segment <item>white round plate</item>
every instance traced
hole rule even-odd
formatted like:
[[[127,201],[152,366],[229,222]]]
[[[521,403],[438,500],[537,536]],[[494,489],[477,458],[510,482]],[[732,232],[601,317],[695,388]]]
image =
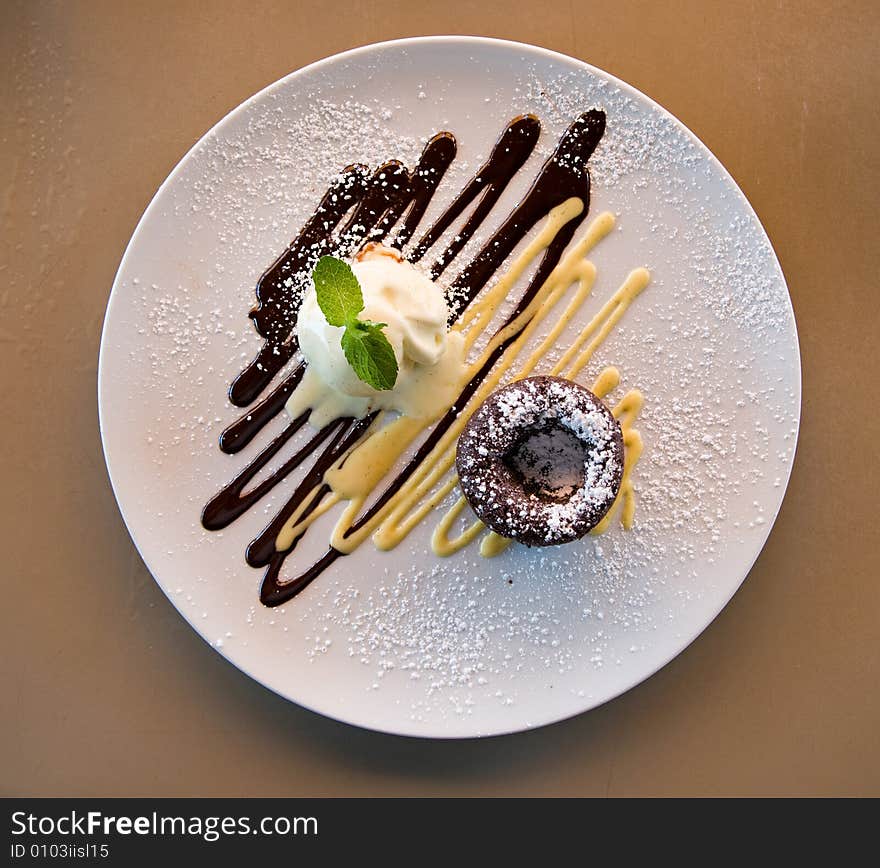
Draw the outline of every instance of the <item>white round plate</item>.
[[[339,720],[387,732],[434,737],[464,737],[512,732],[556,721],[597,706],[647,678],[695,639],[737,590],[763,546],[781,503],[794,457],[800,410],[800,361],[795,324],[783,275],[760,222],[730,176],[694,135],[647,97],[611,76],[577,60],[527,45],[479,38],[441,37],[390,42],[346,52],[289,75],[232,111],[191,150],[163,184],[134,232],[113,286],[103,331],[99,377],[100,422],[106,459],[120,509],[139,551],[164,592],[198,633],[235,666],[286,698]],[[592,213],[614,211],[619,227],[590,254],[599,276],[583,316],[590,317],[633,268],[645,265],[654,277],[581,378],[586,384],[607,363],[621,369],[621,392],[636,387],[646,395],[640,428],[646,449],[634,477],[638,500],[634,527],[549,550],[513,547],[500,557],[483,560],[473,547],[445,560],[431,554],[429,521],[390,553],[364,545],[279,609],[263,608],[257,597],[262,573],[245,565],[244,550],[292,489],[291,478],[222,533],[207,533],[200,525],[201,507],[285,423],[281,417],[236,457],[219,452],[217,435],[240,414],[225,397],[229,382],[262,345],[248,318],[257,278],[297,233],[336,171],[355,161],[375,166],[393,157],[412,165],[424,142],[439,129],[454,132],[460,149],[422,224],[423,230],[479,165],[511,117],[532,111],[544,124],[538,147],[487,220],[493,229],[523,193],[568,123],[590,107],[607,111],[607,132],[592,159]],[[329,523],[315,525],[286,564],[289,572],[326,548]]]

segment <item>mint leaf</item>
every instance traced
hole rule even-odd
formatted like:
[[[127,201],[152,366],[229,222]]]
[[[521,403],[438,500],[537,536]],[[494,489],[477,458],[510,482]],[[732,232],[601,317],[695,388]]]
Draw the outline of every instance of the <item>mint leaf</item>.
[[[364,308],[363,294],[354,272],[346,262],[331,256],[322,256],[312,272],[318,304],[328,323],[333,326],[345,328],[340,342],[346,359],[358,377],[376,390],[390,390],[395,384],[398,372],[397,362],[393,349],[382,330],[388,324],[357,320],[357,316]]]
[[[313,270],[313,278],[319,307],[330,325],[340,327],[354,321],[364,307],[363,295],[359,283],[350,266],[344,261],[332,256],[322,256]]]
[[[348,323],[342,337],[341,344],[346,359],[358,377],[376,390],[389,390],[394,387],[398,372],[398,365],[392,346],[382,331],[386,323],[377,323],[356,321]]]

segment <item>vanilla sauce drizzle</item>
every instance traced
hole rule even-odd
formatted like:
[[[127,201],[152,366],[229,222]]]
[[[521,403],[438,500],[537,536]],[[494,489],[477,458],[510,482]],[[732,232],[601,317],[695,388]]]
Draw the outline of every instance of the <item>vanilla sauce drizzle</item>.
[[[350,503],[326,554],[294,578],[281,580],[282,565],[313,520],[341,499],[326,480],[342,470],[354,450],[380,431],[378,413],[362,419],[337,419],[318,431],[273,473],[246,493],[247,486],[308,420],[308,412],[291,421],[203,510],[202,523],[209,530],[220,530],[240,516],[312,455],[317,457],[282,508],[246,550],[248,564],[266,569],[259,598],[267,606],[279,605],[297,594],[334,561],[372,531],[414,491],[422,491],[426,458],[440,445],[445,456],[461,410],[500,374],[492,371],[511,346],[520,345],[537,310],[536,302],[589,209],[590,179],[587,163],[605,130],[605,113],[594,109],[581,115],[566,131],[523,199],[449,285],[450,323],[457,328],[479,319],[486,301],[468,309],[504,261],[544,216],[569,209],[535,255],[541,255],[536,271],[511,312],[474,365],[457,401],[434,426],[405,467],[394,476],[367,510],[358,517],[358,504]],[[540,121],[530,114],[511,121],[488,158],[449,206],[417,242],[410,244],[432,197],[456,153],[455,137],[443,131],[428,141],[413,171],[392,160],[371,173],[363,165],[350,166],[337,176],[301,232],[257,282],[257,306],[249,313],[265,343],[256,357],[233,382],[228,393],[232,403],[250,410],[221,434],[220,449],[229,454],[240,452],[283,407],[303,377],[302,362],[261,399],[275,378],[296,353],[295,325],[304,281],[318,257],[328,252],[347,256],[370,241],[382,241],[401,250],[409,261],[421,261],[473,205],[461,228],[428,269],[437,279],[455,260],[495,206],[501,194],[531,154],[540,134]],[[623,400],[625,437],[639,409],[629,394]],[[631,506],[631,481],[626,474],[618,500],[623,503],[624,524]],[[483,548],[492,548],[491,536],[484,538]],[[485,313],[482,329],[491,319]]]

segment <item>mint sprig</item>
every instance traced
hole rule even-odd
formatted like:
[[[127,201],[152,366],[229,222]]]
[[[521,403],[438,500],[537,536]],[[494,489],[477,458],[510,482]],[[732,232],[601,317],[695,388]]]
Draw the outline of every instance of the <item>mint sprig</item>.
[[[395,386],[398,371],[397,360],[392,347],[382,330],[387,324],[357,319],[364,307],[362,290],[352,269],[347,263],[333,256],[322,256],[312,272],[319,307],[330,325],[345,328],[340,342],[346,359],[359,379],[379,391],[389,390]]]

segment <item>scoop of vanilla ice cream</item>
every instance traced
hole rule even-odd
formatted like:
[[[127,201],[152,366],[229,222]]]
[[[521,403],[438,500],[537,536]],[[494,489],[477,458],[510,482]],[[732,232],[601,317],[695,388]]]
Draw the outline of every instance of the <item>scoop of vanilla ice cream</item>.
[[[383,330],[397,358],[398,376],[393,390],[379,392],[359,379],[345,357],[340,343],[345,328],[330,325],[319,307],[314,286],[305,295],[298,315],[297,334],[301,351],[308,365],[304,382],[289,400],[288,409],[294,415],[303,411],[306,401],[312,410],[311,424],[321,425],[340,415],[362,416],[374,409],[392,409],[415,416],[432,415],[440,404],[454,398],[463,362],[463,342],[460,334],[447,332],[448,309],[442,287],[394,251],[377,246],[350,264],[363,292],[364,308],[358,318],[386,324]]]
[[[361,287],[365,306],[358,318],[387,324],[383,331],[394,351],[398,365],[397,385],[403,387],[414,364],[431,365],[436,363],[445,349],[448,310],[442,289],[410,263],[381,254],[367,255],[363,260],[352,262],[352,269]],[[361,397],[373,396],[377,391],[359,379],[345,358],[341,344],[344,328],[330,325],[319,308],[315,291],[313,286],[305,295],[299,314],[297,330],[301,350],[307,362],[327,385],[344,394]]]

